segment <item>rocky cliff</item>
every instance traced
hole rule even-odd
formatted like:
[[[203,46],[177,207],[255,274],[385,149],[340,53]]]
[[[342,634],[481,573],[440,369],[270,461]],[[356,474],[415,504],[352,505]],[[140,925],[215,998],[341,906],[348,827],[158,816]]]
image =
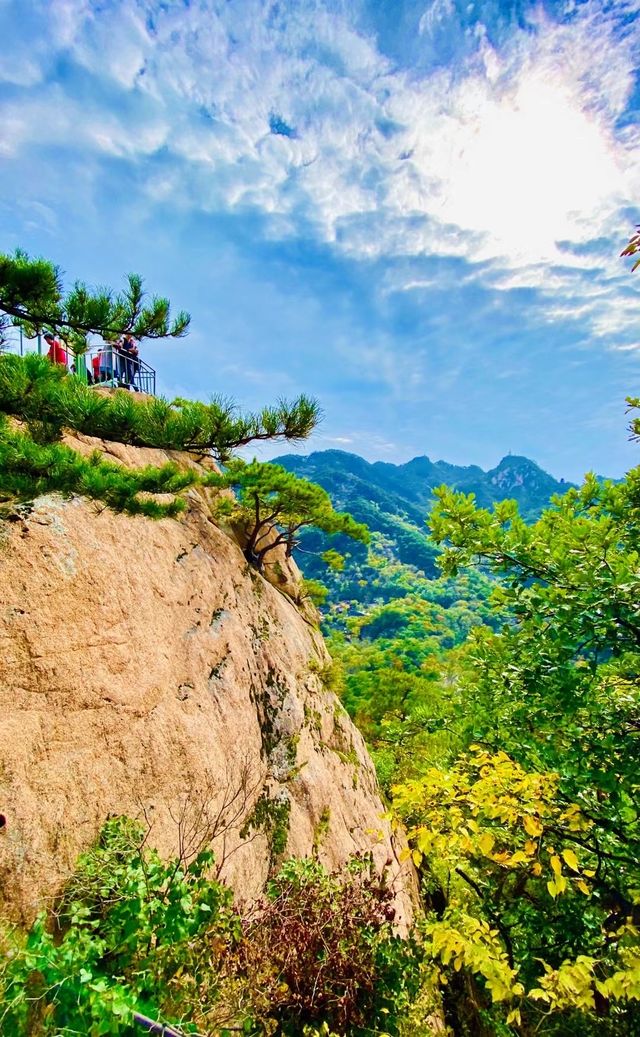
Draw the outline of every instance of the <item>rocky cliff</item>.
[[[327,684],[328,654],[311,616],[304,616],[289,597],[298,575],[281,560],[278,588],[248,567],[237,541],[215,522],[206,492],[191,490],[187,512],[178,520],[154,521],[118,515],[77,498],[42,497],[0,525],[0,635],[2,642],[0,697],[0,874],[4,907],[25,919],[59,889],[80,851],[92,842],[106,817],[121,813],[147,819],[151,841],[164,853],[190,853],[202,842],[213,838],[221,874],[244,900],[256,896],[281,855],[317,855],[330,869],[341,865],[353,852],[371,851],[379,869],[387,868],[396,889],[400,920],[411,914],[411,876],[394,846],[364,743]],[[71,444],[84,452],[97,447],[130,466],[167,461],[166,452],[123,447],[76,437]]]

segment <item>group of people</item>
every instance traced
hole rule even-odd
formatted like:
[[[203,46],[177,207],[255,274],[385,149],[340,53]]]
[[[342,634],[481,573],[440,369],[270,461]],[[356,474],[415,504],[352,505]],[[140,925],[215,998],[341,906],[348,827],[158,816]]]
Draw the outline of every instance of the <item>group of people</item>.
[[[136,383],[136,379],[140,371],[139,350],[132,335],[128,334],[112,345],[105,345],[91,360],[93,383],[112,381],[138,391],[139,387]]]
[[[104,344],[92,358],[86,370],[89,384],[111,383],[131,388],[136,391],[140,391],[139,380],[140,368],[139,349],[132,335],[127,334],[113,344]],[[61,365],[75,373],[75,363],[70,361],[70,352],[51,332],[45,332],[44,338],[49,347],[47,355],[51,362]]]

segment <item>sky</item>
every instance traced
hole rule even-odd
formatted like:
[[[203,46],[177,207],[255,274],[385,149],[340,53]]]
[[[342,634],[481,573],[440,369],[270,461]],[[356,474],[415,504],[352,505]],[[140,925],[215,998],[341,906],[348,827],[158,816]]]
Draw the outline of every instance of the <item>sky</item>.
[[[185,340],[143,344],[142,356],[158,370],[160,390],[169,397],[229,395],[247,410],[304,392],[319,398],[325,419],[303,450],[344,449],[374,460],[401,462],[417,455],[490,468],[509,452],[529,456],[558,477],[576,480],[588,469],[617,478],[639,461],[638,446],[628,442],[625,396],[640,395],[640,278],[619,255],[640,217],[640,1],[568,3],[431,0],[0,0],[0,252],[21,248],[59,263],[68,279],[119,288],[127,271],[142,273],[147,287],[193,315]]]

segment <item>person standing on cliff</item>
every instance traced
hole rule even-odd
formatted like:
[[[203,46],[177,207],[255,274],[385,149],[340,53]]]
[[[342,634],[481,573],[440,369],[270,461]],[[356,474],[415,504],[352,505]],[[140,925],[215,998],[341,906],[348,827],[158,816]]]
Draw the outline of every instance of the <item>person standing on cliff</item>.
[[[66,350],[60,341],[50,332],[45,332],[44,338],[49,346],[47,357],[51,362],[68,368],[68,355]]]
[[[125,364],[125,379],[131,388],[137,390],[135,383],[135,377],[139,370],[139,351],[132,334],[126,334],[123,339],[119,349],[124,356]]]

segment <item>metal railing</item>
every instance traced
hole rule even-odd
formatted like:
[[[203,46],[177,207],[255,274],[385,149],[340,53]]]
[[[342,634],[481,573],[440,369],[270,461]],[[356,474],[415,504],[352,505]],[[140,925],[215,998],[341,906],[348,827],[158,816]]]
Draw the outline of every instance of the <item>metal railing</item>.
[[[72,350],[63,347],[65,361],[63,365],[83,382],[91,386],[100,385],[106,387],[125,388],[146,393],[152,395],[156,395],[156,371],[138,356],[138,358],[110,344],[101,344],[92,347],[84,353],[74,354]],[[23,356],[25,352],[36,352],[46,355],[48,351],[47,343],[38,342],[37,346],[21,336],[19,341],[7,341],[0,345],[0,352],[18,353]]]
[[[79,361],[81,361],[88,384],[127,388],[153,395],[156,390],[156,371],[141,359],[111,345],[105,344],[94,347],[81,356],[76,357],[76,375],[83,376],[79,368]]]

